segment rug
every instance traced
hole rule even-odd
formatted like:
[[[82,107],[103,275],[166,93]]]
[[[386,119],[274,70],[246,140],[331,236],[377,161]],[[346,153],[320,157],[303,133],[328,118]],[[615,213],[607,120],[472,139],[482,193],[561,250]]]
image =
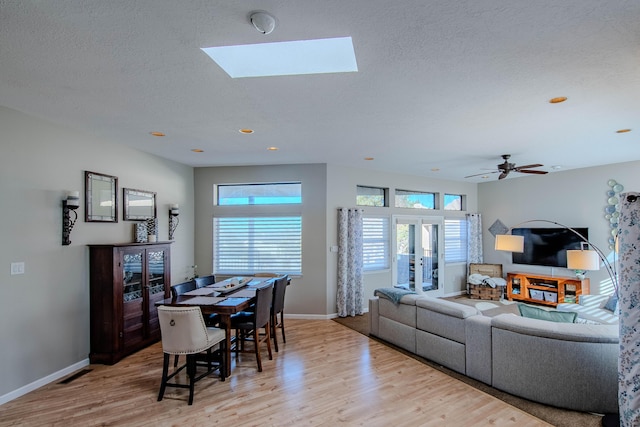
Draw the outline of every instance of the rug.
[[[577,412],[544,405],[514,396],[499,390],[423,358],[375,337],[369,335],[369,318],[368,314],[356,316],[341,318],[334,318],[333,320],[362,334],[369,336],[369,338],[384,344],[435,369],[461,381],[475,388],[493,396],[513,406],[557,427],[602,427],[602,417],[596,414]],[[500,311],[504,313],[506,310],[517,311],[517,305],[511,303],[502,304],[496,308],[490,308],[482,313],[496,312]],[[470,306],[472,301],[476,304],[480,301],[467,299]]]

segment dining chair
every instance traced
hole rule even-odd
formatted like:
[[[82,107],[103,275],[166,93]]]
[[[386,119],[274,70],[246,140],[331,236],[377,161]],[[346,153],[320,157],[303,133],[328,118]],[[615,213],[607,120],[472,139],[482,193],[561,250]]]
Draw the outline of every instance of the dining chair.
[[[196,289],[196,283],[193,279],[189,281],[185,282],[174,285],[170,287],[172,299],[176,299],[179,295],[182,295],[187,292]]]
[[[194,279],[196,283],[196,288],[200,288],[216,283],[216,280],[215,275],[207,275],[209,276],[198,277]]]
[[[171,293],[171,297],[175,300],[178,296],[182,295],[187,292],[196,289],[196,283],[194,279],[189,281],[185,282],[174,285],[170,288]],[[174,367],[177,367],[179,360],[179,354],[175,354]],[[206,326],[215,326],[214,324],[208,325]],[[206,319],[205,322],[206,324]]]
[[[279,352],[277,337],[277,328],[281,328],[282,332],[282,339],[284,344],[286,341],[284,326],[284,306],[285,292],[290,280],[287,274],[274,281],[273,297],[271,307],[271,320],[270,320],[275,351]],[[280,314],[280,319],[278,319],[278,314]]]
[[[206,328],[200,307],[184,307],[158,306],[158,316],[160,325],[162,346],[164,357],[161,386],[158,396],[158,402],[163,399],[166,387],[189,388],[188,404],[192,406],[195,383],[218,369],[221,381],[225,381],[226,364],[224,347],[226,336],[225,330],[215,328]],[[168,374],[170,355],[186,355],[186,363]],[[188,384],[169,381],[185,368],[188,378]],[[196,376],[198,366],[206,366],[206,372]],[[204,365],[198,363],[198,357],[205,351]],[[214,353],[211,348],[219,344],[219,349]]]
[[[256,289],[256,300],[254,312],[241,312],[231,316],[231,329],[235,329],[236,333],[234,350],[237,358],[239,353],[249,353],[254,352],[257,360],[258,372],[262,372],[261,348],[260,344],[266,342],[268,352],[269,360],[272,360],[272,356],[270,332],[271,305],[273,296],[273,284],[271,281],[267,284]],[[254,351],[244,349],[246,341],[253,341]],[[261,329],[264,329],[264,334],[259,333]],[[249,339],[250,334],[253,337]]]

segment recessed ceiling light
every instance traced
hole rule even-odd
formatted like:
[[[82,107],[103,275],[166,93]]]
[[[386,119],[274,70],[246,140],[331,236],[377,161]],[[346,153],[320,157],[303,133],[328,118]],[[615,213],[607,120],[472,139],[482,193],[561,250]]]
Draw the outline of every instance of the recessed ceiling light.
[[[619,129],[621,130],[617,130],[616,133],[624,133],[631,132],[631,129]]]
[[[165,135],[165,134],[161,132],[157,132],[153,131],[155,132],[151,132],[149,133],[153,136],[160,137],[164,137]]]
[[[436,172],[440,171],[440,168],[431,168],[431,171]]]
[[[358,72],[357,65],[351,37],[321,39],[240,45],[200,48],[232,78],[313,74],[347,72]]]
[[[267,150],[272,151],[277,151],[278,149],[278,147],[277,147],[271,146],[273,147],[268,147]]]
[[[375,160],[374,159],[374,157],[365,157],[364,160],[369,161]]]
[[[567,100],[569,98],[565,97],[556,97],[549,100],[549,103],[555,104],[556,103],[561,103]]]
[[[201,153],[205,151],[201,149],[197,149],[195,148],[190,151],[197,153]]]
[[[241,129],[239,129],[239,132],[245,134],[251,134],[255,132],[251,129],[245,128]]]
[[[481,176],[481,179],[487,179],[490,177],[488,175],[485,175]]]
[[[554,170],[558,170],[562,168],[562,166],[560,165],[555,165],[551,166],[551,169]]]

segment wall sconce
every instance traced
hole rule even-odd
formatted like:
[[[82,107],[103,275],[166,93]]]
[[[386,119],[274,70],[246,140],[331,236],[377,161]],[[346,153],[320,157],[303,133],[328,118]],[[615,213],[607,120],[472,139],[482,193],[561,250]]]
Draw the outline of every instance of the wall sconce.
[[[70,234],[72,229],[77,219],[77,214],[75,211],[79,206],[79,191],[68,191],[66,197],[62,203],[62,245],[71,245]]]
[[[169,240],[173,240],[173,236],[176,229],[178,225],[179,221],[178,214],[179,216],[179,205],[177,204],[171,204],[169,210]]]

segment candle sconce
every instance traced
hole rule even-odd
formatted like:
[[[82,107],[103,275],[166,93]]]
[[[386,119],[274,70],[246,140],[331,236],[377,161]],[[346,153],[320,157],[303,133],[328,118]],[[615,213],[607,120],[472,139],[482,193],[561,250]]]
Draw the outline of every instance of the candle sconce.
[[[75,210],[79,207],[79,191],[71,191],[67,193],[67,197],[62,202],[62,245],[71,245],[70,234],[72,229],[77,219],[77,214]]]
[[[169,240],[174,240],[174,233],[179,223],[179,204],[171,204],[169,210]]]

